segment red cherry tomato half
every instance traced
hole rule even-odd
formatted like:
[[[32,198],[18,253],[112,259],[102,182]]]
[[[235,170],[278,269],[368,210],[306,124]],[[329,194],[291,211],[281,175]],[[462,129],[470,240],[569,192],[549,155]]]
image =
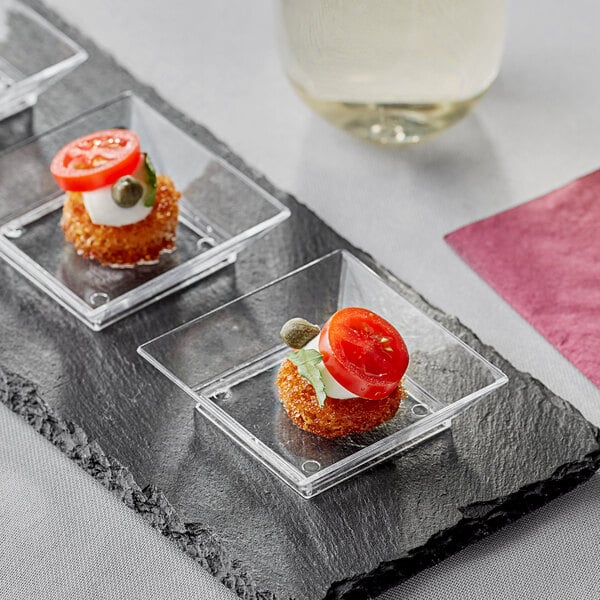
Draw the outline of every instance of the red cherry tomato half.
[[[115,183],[122,176],[133,173],[138,165],[140,157],[140,143],[137,135],[130,130],[112,129],[90,133],[72,141],[59,150],[51,162],[50,170],[60,188],[69,191],[89,191]]]
[[[409,358],[407,349],[403,339],[395,328],[383,318],[369,310],[357,307],[351,307],[338,310],[324,325],[319,338],[319,350],[323,357],[324,365],[337,382],[358,397],[374,400],[382,399],[390,395],[398,385],[408,366]]]

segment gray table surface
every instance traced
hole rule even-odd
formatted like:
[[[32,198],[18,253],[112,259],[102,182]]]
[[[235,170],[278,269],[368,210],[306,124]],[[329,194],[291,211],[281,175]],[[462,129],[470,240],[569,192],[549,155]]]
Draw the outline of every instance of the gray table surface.
[[[591,421],[600,426],[600,392],[485,284],[444,244],[443,235],[462,225],[536,197],[600,166],[599,138],[600,79],[598,72],[600,5],[595,1],[533,0],[511,4],[506,49],[500,77],[470,117],[442,135],[420,146],[391,151],[359,142],[319,120],[296,97],[283,76],[277,56],[272,2],[159,2],[137,0],[84,3],[73,0],[48,0],[48,4],[179,109],[201,122],[280,187],[291,192],[350,241],[370,253],[440,308],[458,317],[521,370],[528,371],[573,404]],[[234,598],[231,594],[2,405],[0,410],[0,598]],[[600,596],[600,502],[600,479],[597,475],[584,486],[387,593],[382,599],[575,598]],[[131,40],[132,23],[139,33]]]

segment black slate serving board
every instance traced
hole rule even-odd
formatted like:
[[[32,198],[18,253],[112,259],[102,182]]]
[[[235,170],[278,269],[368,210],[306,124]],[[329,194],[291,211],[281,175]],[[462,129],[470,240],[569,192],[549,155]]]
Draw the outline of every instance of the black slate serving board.
[[[347,248],[377,268],[372,259],[350,245],[295,199],[278,190],[198,124],[192,123],[38,2],[29,3],[89,50],[90,60],[43,95],[35,109],[0,125],[0,142],[2,146],[59,123],[129,88],[291,207],[293,217],[240,255],[236,263],[197,285],[161,301],[97,334],[89,330],[7,265],[0,262],[0,398],[40,432],[241,597],[271,599],[366,598],[435,563],[587,480],[600,465],[600,435],[576,410],[537,381],[516,369],[456,320],[431,306],[416,292],[384,271],[393,286],[421,309],[440,322],[506,372],[511,382],[453,422],[452,430],[307,502],[279,481],[209,424],[194,418],[193,401],[140,358],[135,349],[141,343],[336,248]]]

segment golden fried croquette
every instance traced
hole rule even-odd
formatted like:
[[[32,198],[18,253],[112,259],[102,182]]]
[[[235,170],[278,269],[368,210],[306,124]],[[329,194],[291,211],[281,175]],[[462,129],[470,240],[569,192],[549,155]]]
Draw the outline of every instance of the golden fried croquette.
[[[137,264],[157,262],[161,252],[172,250],[174,246],[179,211],[178,202],[181,195],[176,189],[170,177],[158,174],[156,199],[153,209],[145,219],[132,224],[121,226],[95,225],[87,214],[81,192],[67,192],[61,224],[66,239],[74,245],[78,253],[88,259],[94,259],[106,266],[133,266]]]
[[[312,385],[298,373],[298,368],[286,358],[279,369],[276,381],[280,399],[290,418],[299,428],[323,437],[334,438],[367,431],[393,418],[397,411],[401,401],[407,395],[401,384],[390,396],[381,400],[369,400],[360,398],[342,399],[326,398],[324,406],[320,408]]]

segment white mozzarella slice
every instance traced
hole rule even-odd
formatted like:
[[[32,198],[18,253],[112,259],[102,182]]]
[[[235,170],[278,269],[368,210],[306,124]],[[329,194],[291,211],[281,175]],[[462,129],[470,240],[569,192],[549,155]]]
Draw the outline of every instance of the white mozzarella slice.
[[[320,362],[318,366],[321,373],[325,388],[325,392],[328,397],[338,399],[348,399],[357,397],[356,395],[345,388],[336,381],[325,366],[323,362]],[[304,346],[305,349],[313,349],[318,351],[318,343],[320,335],[318,335]]]
[[[121,207],[116,204],[112,198],[111,191],[111,186],[107,186],[91,191],[83,192],[83,202],[92,222],[97,225],[122,226],[138,222],[142,220],[148,216],[152,210],[153,206],[147,207],[141,201],[137,203],[132,207]]]

